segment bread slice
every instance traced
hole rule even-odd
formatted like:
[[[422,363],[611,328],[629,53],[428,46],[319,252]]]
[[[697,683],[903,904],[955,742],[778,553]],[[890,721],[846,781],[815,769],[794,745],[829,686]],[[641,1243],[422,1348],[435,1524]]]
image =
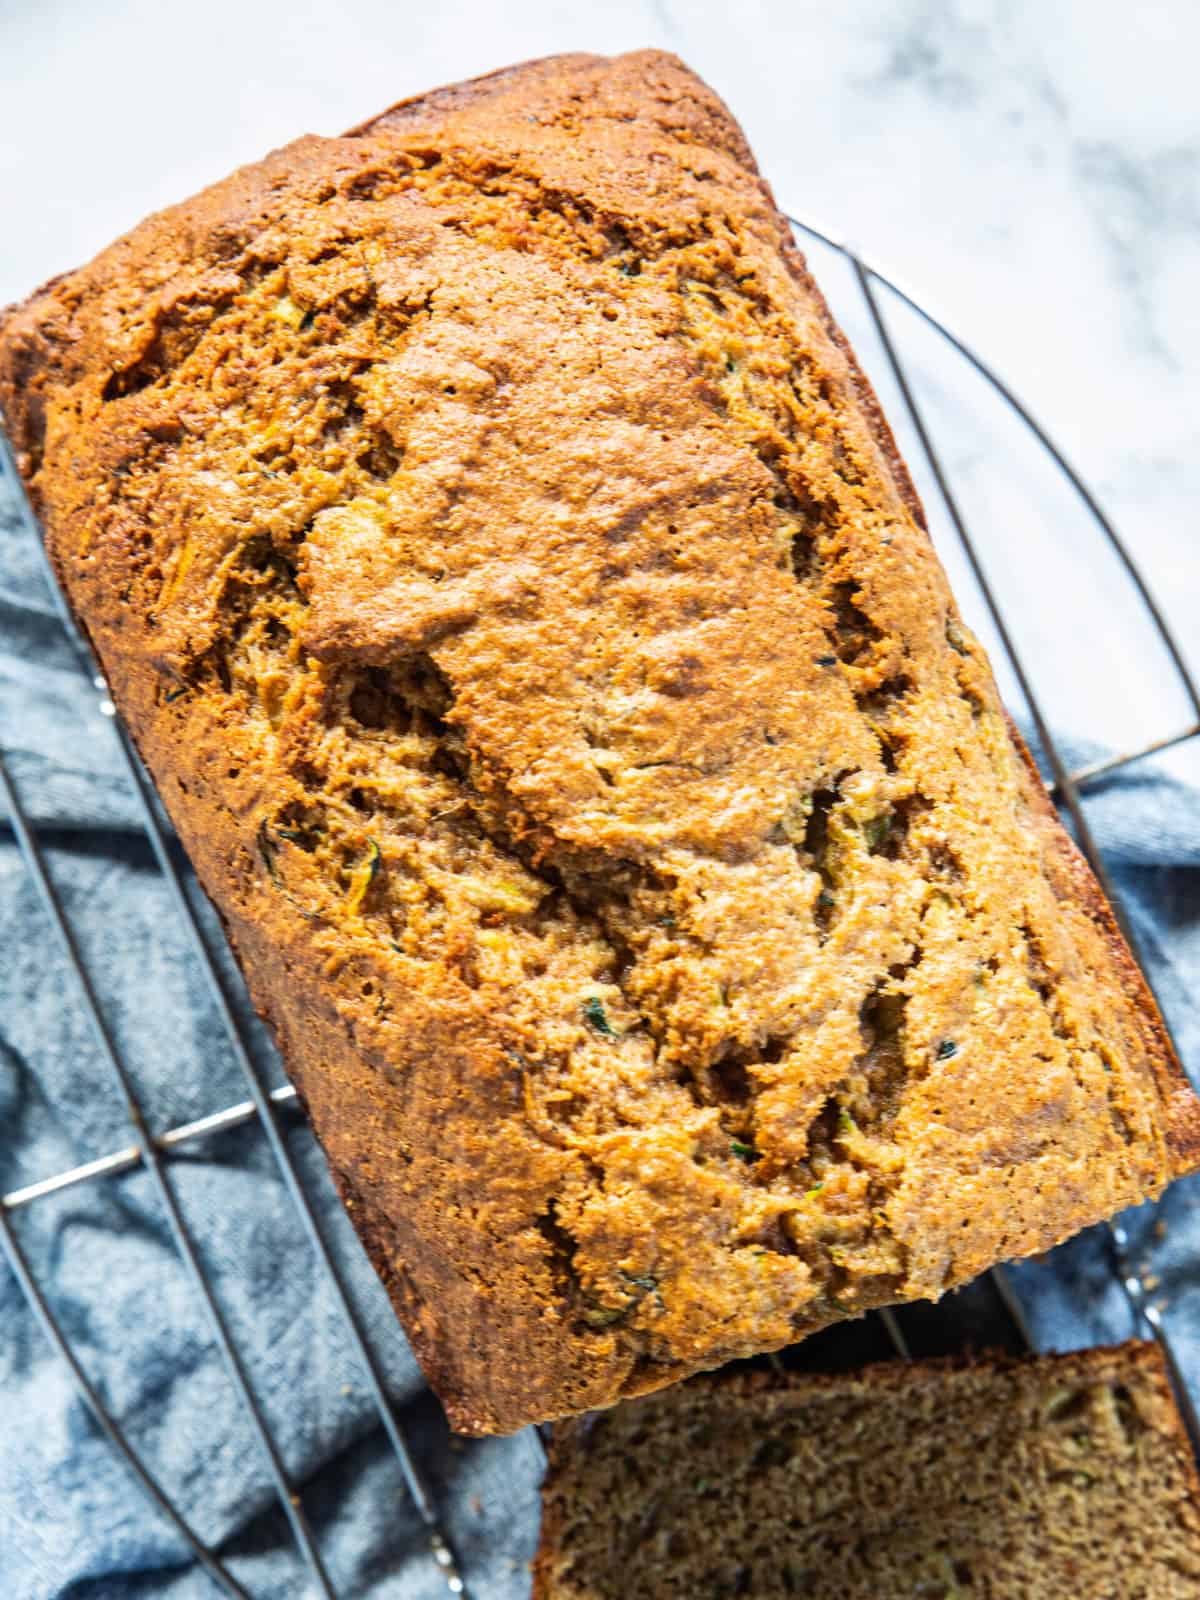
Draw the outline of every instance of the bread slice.
[[[1009,733],[983,653],[959,619],[886,425],[724,106],[674,58],[552,59],[405,104],[341,139],[305,138],[157,217],[7,315],[0,333],[0,402],[60,578],[280,1045],[355,1221],[456,1428],[483,1433],[606,1404],[891,1301],[937,1295],[1001,1258],[1036,1251],[1161,1187],[1197,1160],[1199,1111],[1101,896]]]
[[[545,1486],[542,1542],[535,1563],[534,1600],[689,1600],[744,1596],[759,1600],[1108,1600],[1185,1600],[1200,1594],[1200,1484],[1158,1349],[1151,1345],[1130,1345],[1031,1360],[875,1366],[845,1376],[700,1380],[555,1429]]]

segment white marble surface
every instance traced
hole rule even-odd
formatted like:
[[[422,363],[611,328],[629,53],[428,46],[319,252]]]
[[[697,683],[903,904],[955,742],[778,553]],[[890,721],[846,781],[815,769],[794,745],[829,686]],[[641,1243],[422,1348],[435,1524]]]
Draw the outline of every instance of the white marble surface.
[[[997,365],[1046,422],[1097,489],[1155,582],[1194,660],[1200,666],[1200,382],[1200,115],[1196,87],[1200,10],[1193,0],[908,0],[744,0],[740,7],[675,0],[622,0],[572,7],[550,0],[451,0],[416,8],[385,0],[303,0],[288,7],[251,0],[208,0],[201,6],[138,0],[43,0],[39,6],[0,6],[0,187],[6,223],[0,261],[0,303],[82,259],[140,216],[303,131],[333,132],[399,96],[529,56],[567,49],[672,48],[711,81],[742,120],[782,203],[850,239],[915,290]],[[1120,743],[1182,723],[1185,710],[1093,534],[984,393],[922,340],[906,343],[928,381],[934,419],[1058,722]],[[813,263],[856,332],[853,286],[818,254]],[[877,350],[864,334],[861,353],[874,374],[881,369]],[[950,540],[941,539],[952,567],[962,570]]]

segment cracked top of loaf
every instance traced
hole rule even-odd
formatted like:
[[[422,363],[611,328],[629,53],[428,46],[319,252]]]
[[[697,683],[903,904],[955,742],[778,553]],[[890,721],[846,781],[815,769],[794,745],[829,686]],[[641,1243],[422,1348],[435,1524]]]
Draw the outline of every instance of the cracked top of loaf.
[[[405,104],[341,139],[306,137],[141,227],[7,316],[0,339],[0,401],[63,584],[279,1041],[354,1218],[456,1427],[487,1432],[612,1401],[889,1301],[936,1295],[999,1259],[1033,1252],[1159,1188],[1197,1154],[1197,1109],[1106,906],[1007,726],[984,655],[959,618],[889,433],[732,120],[714,95],[669,55],[539,62]]]

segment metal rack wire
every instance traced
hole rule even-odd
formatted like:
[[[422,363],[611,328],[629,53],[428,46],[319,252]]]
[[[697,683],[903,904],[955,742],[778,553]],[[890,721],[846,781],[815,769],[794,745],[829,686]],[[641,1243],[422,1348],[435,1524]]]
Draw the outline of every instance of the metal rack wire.
[[[1054,442],[1016,396],[978,355],[891,278],[812,223],[792,218],[795,229],[835,251],[848,263],[949,521],[973,572],[1049,765],[1055,793],[1136,951],[1136,941],[1087,822],[1080,796],[1089,784],[1151,754],[1200,736],[1200,689],[1145,579],[1099,504]],[[948,343],[994,390],[1031,433],[1072,488],[1118,558],[1155,628],[1189,704],[1193,720],[1166,736],[1114,757],[1071,772],[1054,738],[926,419],[915,382],[901,354],[887,311],[893,301],[905,305]],[[147,1468],[94,1385],[50,1305],[19,1236],[16,1214],[60,1190],[142,1168],[151,1181],[233,1387],[252,1426],[301,1561],[317,1593],[331,1598],[338,1594],[305,1511],[303,1491],[289,1476],[181,1211],[171,1172],[173,1156],[245,1123],[255,1126],[267,1143],[321,1271],[327,1278],[382,1427],[425,1531],[430,1555],[451,1594],[469,1593],[431,1494],[388,1396],[381,1370],[289,1150],[283,1121],[296,1105],[294,1089],[266,1089],[242,1023],[225,990],[209,932],[197,915],[177,866],[144,769],[119,722],[116,734],[141,823],[250,1098],[183,1125],[155,1131],[147,1120],[137,1082],[114,1037],[61,898],[48,871],[42,844],[0,754],[0,798],[50,927],[69,966],[101,1060],[125,1105],[133,1141],[112,1153],[0,1195],[0,1246],[44,1335],[62,1358],[96,1424],[152,1502],[224,1594],[250,1599],[218,1553],[202,1541]],[[1119,1221],[1108,1226],[1114,1266],[1135,1324],[1160,1342],[1171,1367],[1193,1443],[1200,1452],[1200,1426],[1164,1322],[1135,1263],[1127,1228]],[[102,677],[46,568],[60,619],[106,715],[116,714]],[[1019,1299],[1000,1268],[990,1278],[1019,1343],[1033,1346]],[[29,537],[41,551],[40,534],[20,486],[7,445],[0,435],[0,467],[18,493]],[[876,1312],[877,1322],[897,1356],[910,1354],[901,1314]]]

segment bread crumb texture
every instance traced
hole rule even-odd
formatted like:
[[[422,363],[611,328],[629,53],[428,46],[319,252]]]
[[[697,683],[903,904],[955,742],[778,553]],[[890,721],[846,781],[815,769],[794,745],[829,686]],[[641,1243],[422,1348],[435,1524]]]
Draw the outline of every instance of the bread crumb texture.
[[[456,1426],[485,1433],[611,1401],[891,1301],[936,1295],[999,1259],[1033,1252],[1152,1191],[1193,1156],[1196,1109],[1098,892],[1010,737],[983,652],[959,619],[887,430],[727,112],[670,56],[543,62],[399,107],[345,139],[306,137],[136,231],[8,316],[0,343],[0,399],[63,582],[284,1051],[352,1213]]]
[[[1152,1347],[1132,1345],[1022,1363],[890,1365],[836,1378],[701,1381],[556,1430],[544,1499],[543,1539],[535,1565],[534,1600],[662,1600],[751,1596],[756,1600],[908,1600],[1190,1600],[1200,1592],[1200,1508],[1194,1461],[1171,1397],[1161,1358]]]

